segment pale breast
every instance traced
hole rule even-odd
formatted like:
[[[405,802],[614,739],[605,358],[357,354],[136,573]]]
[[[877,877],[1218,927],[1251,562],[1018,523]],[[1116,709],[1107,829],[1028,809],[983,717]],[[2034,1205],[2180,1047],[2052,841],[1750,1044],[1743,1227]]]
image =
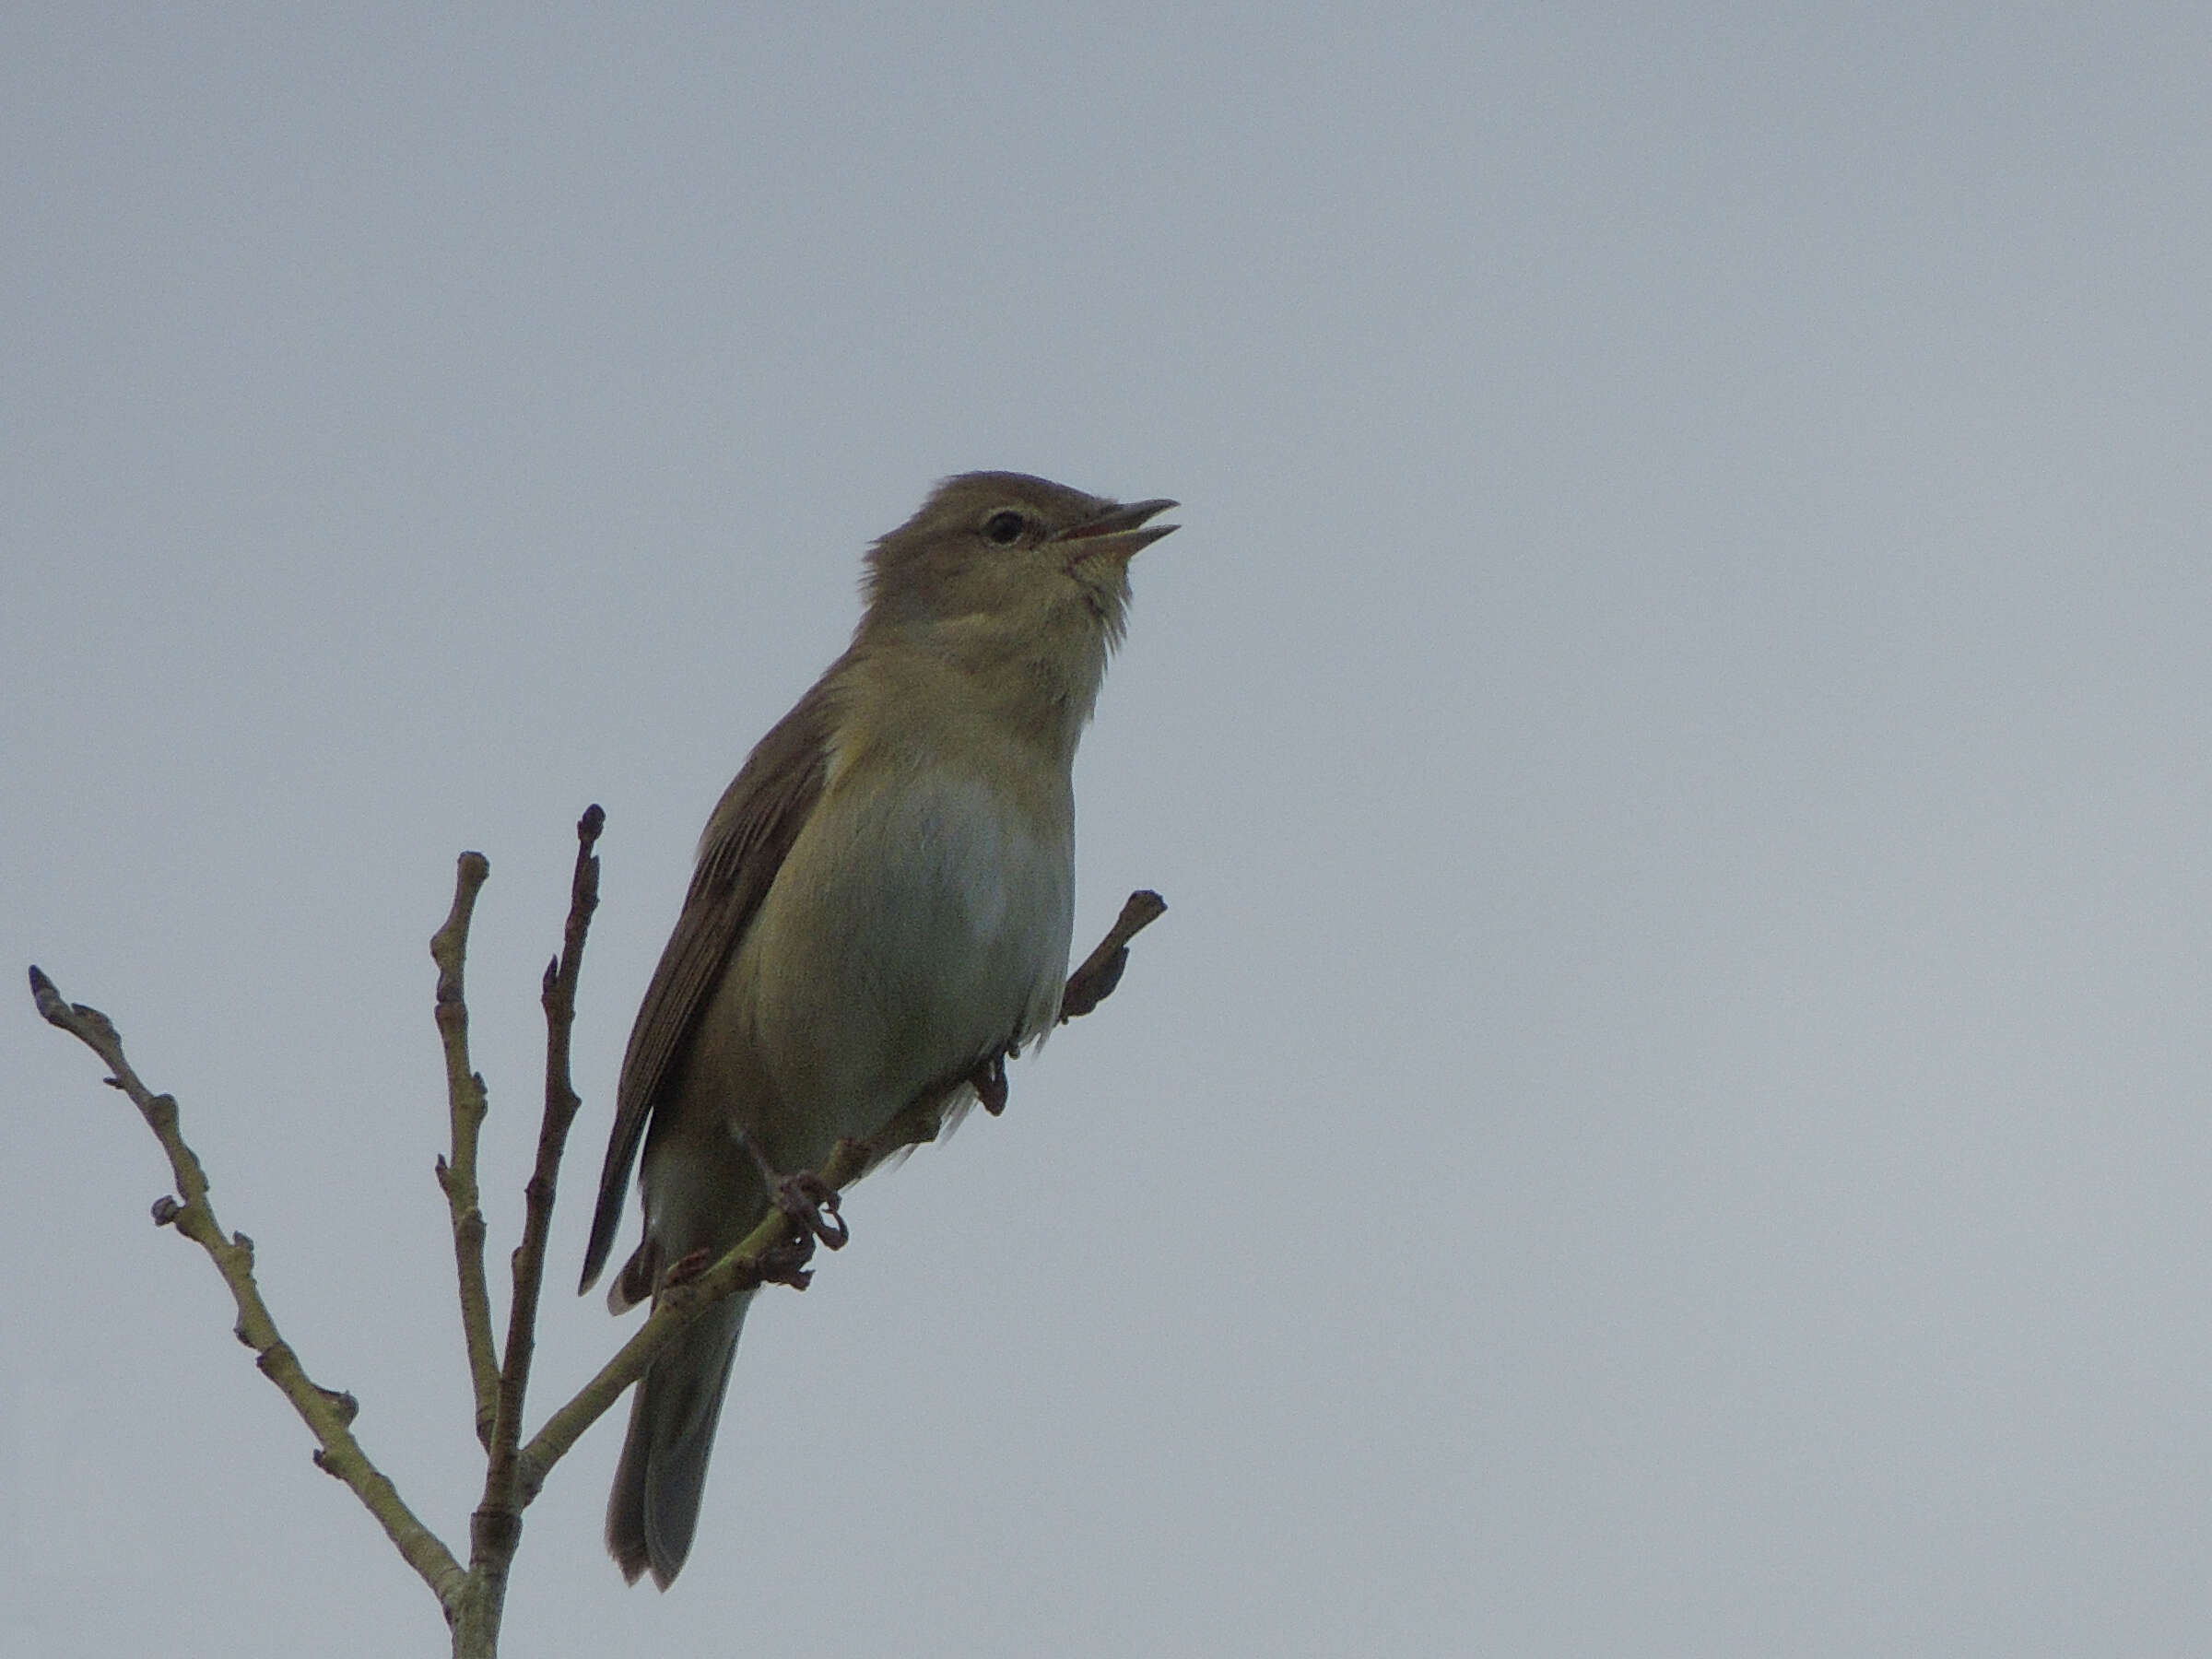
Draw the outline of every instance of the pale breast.
[[[1065,787],[1013,793],[977,771],[934,765],[841,771],[787,860],[740,952],[741,997],[784,1106],[826,1136],[871,1134],[921,1088],[1051,1023],[1066,966],[1073,899],[1072,819]]]

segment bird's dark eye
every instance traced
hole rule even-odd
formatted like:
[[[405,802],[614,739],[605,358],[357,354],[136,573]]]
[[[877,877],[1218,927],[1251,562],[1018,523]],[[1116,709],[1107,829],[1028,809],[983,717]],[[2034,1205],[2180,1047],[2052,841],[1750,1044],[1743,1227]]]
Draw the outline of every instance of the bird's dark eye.
[[[1019,539],[1026,527],[1027,522],[1021,513],[1012,511],[1001,511],[991,515],[984,523],[982,528],[984,535],[993,543],[1001,546],[1010,546]]]

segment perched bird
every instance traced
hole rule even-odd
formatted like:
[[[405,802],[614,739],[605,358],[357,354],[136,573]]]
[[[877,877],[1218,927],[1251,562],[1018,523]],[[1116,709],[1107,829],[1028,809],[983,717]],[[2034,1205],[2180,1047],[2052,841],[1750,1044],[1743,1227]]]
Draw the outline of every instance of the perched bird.
[[[971,1079],[1052,1025],[1067,970],[1073,911],[1073,758],[1127,614],[1129,558],[1175,527],[1147,524],[1171,500],[1121,504],[1027,475],[982,471],[946,479],[910,520],[877,542],[866,559],[864,613],[848,649],[754,749],[707,823],[688,893],[632,1027],[581,1288],[588,1290],[606,1262],[640,1147],[644,1238],[608,1292],[617,1312],[655,1293],[676,1264],[727,1251],[770,1212],[774,1174],[817,1170],[841,1137],[870,1138],[924,1091],[953,1089],[955,1110],[974,1099]],[[737,1295],[703,1313],[661,1353],[639,1384],[607,1511],[606,1543],[628,1581],[649,1570],[665,1590],[690,1549],[714,1433],[749,1295]]]

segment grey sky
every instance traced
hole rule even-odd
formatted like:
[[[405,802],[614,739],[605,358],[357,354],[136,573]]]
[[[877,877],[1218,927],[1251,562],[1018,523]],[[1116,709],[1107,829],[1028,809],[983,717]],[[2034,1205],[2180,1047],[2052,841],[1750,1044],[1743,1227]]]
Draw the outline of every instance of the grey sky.
[[[498,1284],[535,1124],[538,969],[555,946],[576,813],[606,804],[606,899],[584,971],[578,1124],[540,1352],[541,1409],[585,1377],[623,1331],[572,1284],[621,1044],[718,791],[851,628],[858,553],[947,471],[1014,466],[1107,494],[1180,497],[1184,531],[1138,561],[1136,612],[1078,768],[1082,945],[1139,884],[1171,900],[1114,1002],[1016,1070],[1012,1107],[853,1194],[854,1246],[750,1324],[692,1564],[672,1594],[624,1591],[597,1538],[618,1426],[596,1430],[531,1512],[507,1627],[514,1653],[835,1650],[924,1654],[2157,1653],[2212,1644],[2206,858],[2212,418],[2212,24],[2201,6],[1162,8],[1056,16],[1014,7],[196,14],[62,6],[0,17],[0,817],[11,837],[0,940],[117,1018],[147,1079],[173,1092],[288,1335],[426,1518],[459,1543],[477,1479],[434,1157],[444,1124],[426,947],[463,846],[491,856],[471,968]],[[0,1030],[13,1309],[0,1330],[0,1651],[29,1655],[441,1652],[434,1610],[238,1347],[206,1262],[145,1219],[166,1178],[144,1127],[22,995]]]

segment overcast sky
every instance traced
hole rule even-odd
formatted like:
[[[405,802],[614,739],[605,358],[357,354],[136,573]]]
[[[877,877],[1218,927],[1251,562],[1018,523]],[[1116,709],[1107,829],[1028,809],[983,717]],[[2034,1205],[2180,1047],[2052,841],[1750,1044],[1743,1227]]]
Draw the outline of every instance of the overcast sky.
[[[502,1285],[540,1091],[537,972],[557,944],[576,815],[606,806],[605,900],[585,962],[575,1067],[585,1102],[557,1225],[534,1420],[592,1371],[627,1329],[571,1296],[621,1046],[719,790],[850,630],[859,553],[948,471],[1008,466],[1124,498],[1178,497],[1183,531],[1139,559],[1134,619],[1079,762],[1079,949],[1137,885],[1170,900],[1114,1000],[1015,1070],[1012,1106],[852,1195],[853,1247],[749,1322],[691,1564],[670,1594],[624,1589],[598,1538],[620,1422],[594,1430],[530,1512],[507,1622],[512,1653],[841,1652],[931,1655],[2131,1653],[2212,1647],[2212,1043],[2207,1041],[2212,570],[2212,14],[2196,6],[1281,7],[154,8],[67,4],[0,15],[0,929],[18,999],[0,1026],[10,1310],[0,1324],[0,1649],[13,1656],[441,1653],[436,1609],[229,1334],[229,1300],[203,1256],[147,1220],[167,1169],[92,1057],[32,1017],[23,963],[116,1018],[148,1082],[170,1091],[311,1373],[360,1396],[363,1441],[456,1549],[479,1483],[434,1159],[446,1133],[427,949],[463,847],[491,858],[471,964],[495,1285]]]

